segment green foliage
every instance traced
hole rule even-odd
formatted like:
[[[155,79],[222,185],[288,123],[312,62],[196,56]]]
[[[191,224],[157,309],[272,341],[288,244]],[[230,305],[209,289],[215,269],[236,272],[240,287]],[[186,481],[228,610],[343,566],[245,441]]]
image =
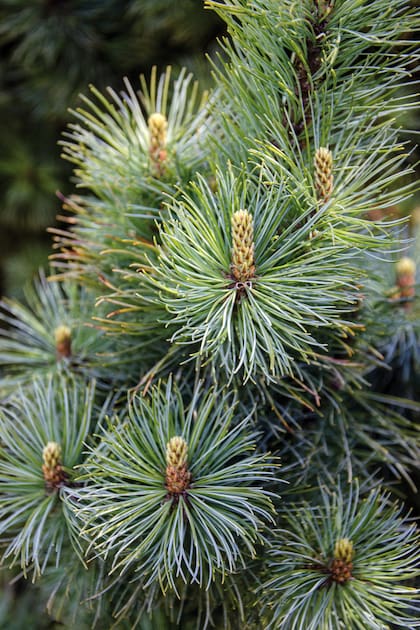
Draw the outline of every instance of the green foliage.
[[[62,142],[65,157],[77,166],[75,170],[80,187],[86,187],[100,197],[108,195],[121,201],[121,188],[128,191],[132,200],[142,198],[149,180],[154,181],[153,175],[170,181],[181,177],[176,170],[183,168],[194,172],[203,160],[203,144],[211,130],[208,125],[208,113],[205,108],[206,94],[199,98],[197,83],[192,81],[192,75],[183,70],[171,85],[171,67],[157,79],[157,69],[153,67],[149,88],[144,76],[140,76],[141,93],[137,95],[129,81],[125,80],[125,89],[121,96],[109,87],[110,102],[92,86],[91,90],[97,103],[82,96],[83,108],[78,108],[73,114],[81,123],[70,125],[69,140]],[[167,154],[161,174],[153,169],[153,157],[150,151],[150,133],[147,119],[156,112],[167,118],[166,143]],[[171,91],[171,101],[167,98]]]
[[[205,360],[210,357],[217,368],[221,366],[228,376],[242,371],[244,381],[260,372],[267,380],[272,376],[301,375],[297,363],[310,362],[316,354],[324,352],[323,330],[328,329],[330,344],[348,335],[351,325],[345,317],[355,299],[357,270],[349,266],[349,252],[330,242],[323,247],[308,247],[308,236],[315,221],[302,211],[298,199],[290,200],[281,182],[265,186],[263,181],[252,182],[252,176],[232,172],[225,177],[221,172],[216,178],[217,192],[213,194],[206,182],[200,179],[191,196],[183,196],[170,212],[170,220],[165,222],[156,283],[161,290],[159,297],[173,316],[168,323],[177,328],[171,340],[182,343],[199,344],[197,355]],[[245,283],[237,282],[231,274],[233,238],[230,227],[232,213],[247,207],[253,216],[255,241],[255,277]]]
[[[355,485],[344,492],[340,488],[332,495],[321,487],[321,504],[314,506],[308,503],[288,508],[281,516],[282,528],[276,531],[273,544],[268,554],[268,566],[270,577],[261,589],[265,603],[271,610],[271,619],[266,628],[292,628],[308,630],[346,628],[378,630],[392,623],[406,628],[419,626],[413,620],[415,592],[409,581],[417,575],[419,556],[418,535],[414,523],[402,516],[402,508],[390,502],[390,498],[373,491],[363,499]],[[354,552],[345,562],[350,576],[338,572],[337,562],[340,558],[335,549],[338,541],[345,539]]]
[[[14,564],[19,563],[24,572],[33,571],[35,576],[43,572],[48,563],[59,564],[63,547],[70,542],[75,554],[82,558],[82,542],[79,536],[75,517],[70,507],[71,497],[74,491],[74,468],[81,460],[85,442],[96,424],[92,417],[94,401],[94,385],[86,386],[75,381],[66,381],[58,377],[55,381],[51,378],[35,381],[31,389],[18,391],[2,410],[0,417],[0,436],[2,447],[0,466],[0,534],[6,543],[2,559]],[[43,475],[43,450],[49,442],[58,443],[61,447],[65,479],[53,487],[49,487]]]
[[[92,87],[63,140],[64,156],[73,163],[77,193],[63,199],[67,227],[55,228],[54,277],[40,280],[28,294],[26,306],[9,299],[2,303],[0,346],[2,408],[0,412],[0,542],[4,563],[33,574],[51,616],[68,627],[221,629],[344,630],[418,626],[418,537],[409,507],[415,507],[416,469],[419,459],[419,348],[418,243],[414,218],[411,243],[399,208],[413,193],[411,145],[401,141],[400,114],[413,111],[415,100],[407,86],[419,57],[412,44],[420,23],[420,13],[403,0],[255,0],[207,3],[225,20],[229,33],[214,71],[217,88],[203,97],[188,71],[141,77],[138,94],[127,79],[122,92]],[[132,3],[134,17],[144,6]]]
[[[236,426],[232,426],[233,407],[230,399],[211,390],[200,400],[198,390],[185,410],[180,395],[172,390],[170,381],[165,390],[155,390],[149,403],[137,395],[130,407],[129,420],[109,427],[83,467],[88,472],[81,477],[87,484],[75,492],[75,505],[87,536],[92,539],[94,548],[106,558],[111,557],[113,571],[134,565],[146,587],[158,581],[165,592],[168,587],[177,591],[177,580],[207,588],[217,578],[223,582],[225,575],[246,566],[246,558],[255,556],[255,543],[263,541],[260,532],[263,522],[269,521],[271,504],[262,485],[273,483],[274,479],[266,456],[253,454],[255,436],[245,431],[246,417]],[[182,472],[181,479],[172,485],[167,454],[171,439],[178,437],[185,443],[188,450],[187,469]]]
[[[0,363],[5,372],[2,377],[0,385],[0,393],[2,397],[14,391],[17,384],[32,382],[34,368],[38,374],[51,374],[59,372],[72,372],[110,382],[128,379],[126,363],[130,361],[130,370],[133,370],[133,360],[130,356],[135,347],[119,343],[106,336],[103,330],[92,324],[88,325],[92,306],[92,296],[86,289],[67,283],[48,282],[42,272],[40,276],[26,291],[26,305],[12,299],[4,298],[0,303],[0,322],[4,325],[0,329]],[[68,348],[60,350],[57,334],[63,326],[68,329]]]
[[[159,217],[166,194],[175,194],[176,186],[186,185],[192,174],[203,166],[207,157],[204,151],[205,144],[214,127],[210,116],[207,94],[199,95],[197,84],[184,69],[173,82],[170,67],[158,80],[156,66],[152,72],[149,86],[144,77],[140,77],[142,92],[137,94],[131,84],[125,79],[125,89],[120,95],[109,88],[110,101],[96,89],[91,88],[96,101],[83,97],[84,107],[73,113],[80,122],[71,125],[66,140],[62,142],[64,157],[76,165],[75,171],[79,188],[89,190],[88,197],[77,195],[69,201],[69,208],[77,213],[76,223],[68,234],[58,230],[58,247],[65,247],[65,253],[56,255],[56,265],[64,264],[66,269],[98,285],[98,279],[111,278],[113,268],[138,261],[139,266],[146,267],[145,252],[154,252],[153,238],[156,233],[156,221]],[[157,113],[165,117],[165,129],[161,147],[152,148],[148,120]]]
[[[1,266],[9,255],[18,255],[27,239],[35,233],[40,239],[46,227],[53,222],[60,206],[54,192],[68,190],[69,167],[60,161],[57,141],[67,121],[67,108],[76,106],[79,93],[84,92],[92,81],[102,90],[106,87],[119,85],[123,75],[135,82],[140,73],[149,71],[154,64],[164,67],[169,63],[179,66],[185,63],[200,70],[208,81],[208,66],[201,62],[204,52],[212,48],[215,36],[221,29],[221,22],[216,15],[205,11],[201,0],[105,0],[100,2],[89,0],[35,0],[29,4],[24,0],[5,0],[0,8],[0,222]],[[17,285],[9,275],[0,290],[13,291]],[[36,273],[38,267],[26,259],[26,273]],[[12,241],[1,235],[2,229],[15,234]],[[44,246],[42,265],[47,260],[48,250]]]

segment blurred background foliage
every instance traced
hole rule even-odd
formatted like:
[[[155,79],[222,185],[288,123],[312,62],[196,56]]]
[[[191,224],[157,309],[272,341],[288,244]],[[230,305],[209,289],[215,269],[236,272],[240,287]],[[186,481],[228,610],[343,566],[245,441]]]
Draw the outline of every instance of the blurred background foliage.
[[[70,118],[68,109],[77,106],[79,93],[87,93],[90,82],[100,89],[110,85],[118,91],[122,86],[122,77],[127,75],[136,85],[139,73],[149,74],[152,64],[163,70],[168,63],[176,69],[186,65],[205,86],[211,80],[205,53],[213,53],[217,36],[223,35],[223,25],[215,13],[204,9],[203,0],[30,0],[3,0],[0,4],[0,293],[21,297],[22,287],[41,265],[45,265],[51,246],[46,228],[54,223],[61,204],[57,191],[65,195],[72,189],[70,165],[60,158],[59,138]]]

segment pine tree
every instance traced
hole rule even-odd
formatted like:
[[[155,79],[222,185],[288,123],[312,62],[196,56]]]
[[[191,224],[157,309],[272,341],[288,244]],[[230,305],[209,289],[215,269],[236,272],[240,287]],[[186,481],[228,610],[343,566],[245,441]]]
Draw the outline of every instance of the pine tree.
[[[121,91],[92,89],[75,111],[62,143],[64,158],[72,162],[77,189],[65,202],[68,228],[55,229],[51,269],[28,291],[26,304],[4,299],[1,312],[0,537],[5,577],[35,582],[20,599],[32,607],[33,588],[53,619],[70,628],[227,628],[316,630],[410,628],[418,626],[418,535],[412,512],[420,450],[418,437],[419,305],[416,278],[420,239],[415,226],[410,240],[406,220],[390,216],[389,209],[407,202],[416,190],[410,159],[411,147],[402,134],[400,116],[416,106],[412,91],[405,90],[419,59],[414,43],[420,12],[404,0],[232,0],[228,3],[209,0],[206,6],[224,19],[230,36],[221,42],[220,60],[213,65],[215,88],[204,94],[186,70],[173,79],[170,70],[141,77],[139,87],[126,80]]]

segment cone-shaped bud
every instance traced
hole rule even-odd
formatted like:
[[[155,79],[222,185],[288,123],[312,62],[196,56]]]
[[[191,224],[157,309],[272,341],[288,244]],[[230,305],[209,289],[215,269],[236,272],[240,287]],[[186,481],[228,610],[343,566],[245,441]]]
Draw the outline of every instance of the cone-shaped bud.
[[[352,541],[347,538],[341,538],[336,541],[334,549],[334,557],[330,565],[330,572],[332,580],[341,584],[346,582],[352,578],[353,563],[352,562],[354,555],[354,549]]]
[[[57,488],[65,482],[67,477],[62,467],[61,459],[62,453],[61,446],[55,442],[48,442],[43,450],[43,464],[42,469],[45,481],[48,489],[53,490]]]
[[[398,293],[398,297],[405,298],[409,298],[415,296],[415,284],[416,264],[410,257],[402,257],[396,264],[396,282],[399,289]]]
[[[148,126],[150,134],[150,148],[153,152],[159,149],[164,149],[166,145],[167,133],[167,129],[168,125],[166,117],[162,114],[158,112],[151,114],[148,120]]]
[[[167,461],[165,484],[168,493],[174,497],[184,493],[189,487],[191,480],[191,474],[188,470],[187,463],[188,446],[185,440],[179,436],[175,436],[168,441],[166,452],[166,463]]]
[[[60,445],[56,442],[48,442],[46,446],[44,447],[43,452],[43,458],[44,466],[50,470],[55,469],[57,465],[61,463],[62,450]]]
[[[416,271],[416,265],[413,259],[406,257],[402,257],[396,264],[396,270],[397,276],[408,276],[406,275],[414,276]]]
[[[66,358],[71,357],[71,331],[69,327],[65,325],[60,325],[54,330],[54,334],[56,347],[57,359]]]
[[[255,248],[254,241],[253,216],[246,210],[239,210],[234,213],[232,217],[232,257],[231,270],[233,278],[238,282],[244,283],[252,279],[255,275],[255,267],[254,252]]]
[[[342,538],[337,540],[335,545],[334,552],[334,558],[342,561],[346,563],[352,562],[354,555],[354,549],[352,541],[347,538]]]
[[[185,464],[187,460],[188,446],[186,442],[181,436],[176,436],[171,438],[167,445],[166,454],[167,465],[176,467],[174,468],[179,468]]]
[[[148,126],[150,134],[150,140],[149,153],[151,158],[153,171],[156,176],[159,177],[164,174],[164,164],[167,158],[166,144],[167,142],[167,129],[168,125],[166,117],[162,114],[157,112],[150,115],[148,122]]]
[[[320,147],[315,153],[314,162],[314,171],[315,189],[318,200],[322,202],[327,202],[329,199],[333,191],[333,157],[331,151],[327,148]]]

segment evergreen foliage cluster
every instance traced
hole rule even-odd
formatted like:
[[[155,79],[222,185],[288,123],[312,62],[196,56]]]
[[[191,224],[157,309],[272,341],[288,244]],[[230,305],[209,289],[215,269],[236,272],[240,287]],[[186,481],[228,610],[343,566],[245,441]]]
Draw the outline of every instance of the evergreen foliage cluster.
[[[49,241],[44,230],[53,223],[60,204],[54,192],[68,190],[69,168],[59,157],[57,141],[68,120],[68,108],[75,105],[79,93],[85,93],[92,82],[99,89],[118,83],[122,74],[135,79],[142,72],[149,71],[153,64],[165,65],[176,60],[181,66],[187,63],[200,72],[202,52],[212,48],[215,37],[222,27],[215,14],[204,11],[201,0],[96,0],[5,0],[0,7],[0,241],[1,248],[0,291],[18,295],[20,279],[34,273],[39,265],[47,260]],[[13,234],[13,239],[5,237],[4,233]]]
[[[401,139],[401,116],[417,107],[410,85],[420,57],[414,43],[420,12],[406,0],[208,0],[207,7],[225,21],[230,36],[221,42],[220,59],[213,65],[215,88],[202,94],[190,73],[153,72],[136,86],[126,78],[121,91],[92,88],[76,110],[62,142],[64,157],[73,165],[76,191],[65,200],[66,224],[52,230],[54,244],[50,268],[28,292],[26,304],[7,298],[1,303],[0,364],[0,539],[4,577],[22,589],[21,601],[33,607],[34,590],[54,621],[70,628],[199,628],[313,630],[412,628],[420,626],[417,579],[420,552],[414,499],[419,455],[420,310],[416,275],[420,254],[419,226],[389,214],[415,193],[410,144]],[[7,596],[1,610],[3,623],[13,628]]]

